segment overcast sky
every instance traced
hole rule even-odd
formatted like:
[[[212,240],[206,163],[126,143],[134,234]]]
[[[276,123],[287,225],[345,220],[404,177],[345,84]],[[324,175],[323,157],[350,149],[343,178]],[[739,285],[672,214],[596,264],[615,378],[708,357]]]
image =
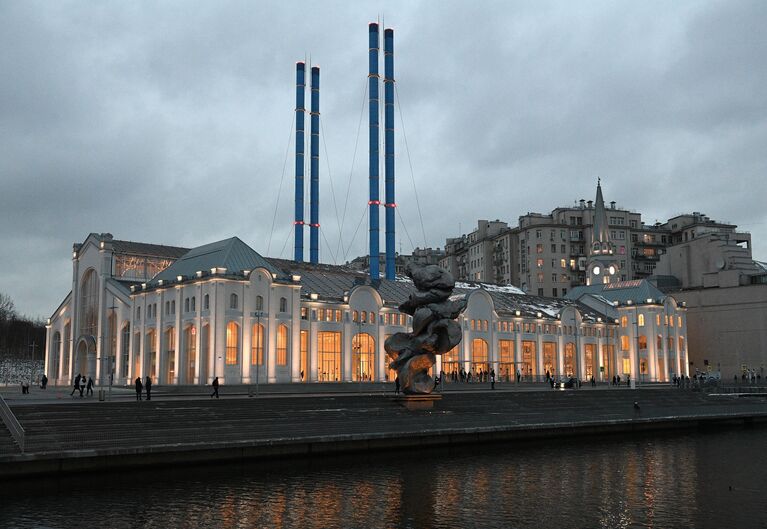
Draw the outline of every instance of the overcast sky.
[[[528,211],[543,212],[595,196],[596,177],[602,177],[605,199],[642,213],[647,224],[693,210],[736,224],[753,234],[754,258],[767,259],[767,216],[764,205],[767,188],[767,1],[447,2],[221,2],[40,2],[0,0],[0,291],[11,295],[21,313],[47,318],[71,288],[71,246],[93,232],[110,232],[119,239],[192,247],[236,235],[265,256],[292,256],[293,139],[295,62],[308,56],[322,71],[321,261],[338,263],[367,252],[367,113],[358,132],[367,76],[367,23],[381,16],[395,31],[395,67],[402,122],[397,114],[397,201],[408,235],[398,219],[398,244],[406,254],[415,246],[444,246],[444,238],[470,232],[477,219],[502,219],[513,225]],[[418,190],[426,240],[421,230],[413,180]],[[345,210],[343,245],[339,245],[339,220]]]

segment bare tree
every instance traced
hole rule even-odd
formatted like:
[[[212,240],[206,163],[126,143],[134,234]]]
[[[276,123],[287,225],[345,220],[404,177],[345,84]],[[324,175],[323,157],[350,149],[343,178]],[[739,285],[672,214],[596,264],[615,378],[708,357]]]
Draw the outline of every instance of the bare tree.
[[[15,311],[15,307],[12,298],[8,295],[0,292],[0,321],[3,321],[11,319],[16,315]]]

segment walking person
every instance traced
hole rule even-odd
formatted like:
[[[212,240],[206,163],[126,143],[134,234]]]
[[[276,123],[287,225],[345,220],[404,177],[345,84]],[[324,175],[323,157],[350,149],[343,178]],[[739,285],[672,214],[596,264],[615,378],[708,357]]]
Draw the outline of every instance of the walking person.
[[[93,385],[94,383],[91,377],[89,377],[87,383],[87,387],[86,396],[92,396],[93,394]]]
[[[219,392],[218,394],[219,388],[219,381],[218,377],[215,377],[212,383],[213,391],[212,395],[211,393],[211,397],[212,399],[215,395],[215,398],[219,398]]]
[[[398,375],[395,379],[395,395],[398,395],[400,392],[400,381]]]
[[[141,379],[141,377],[137,377],[135,381],[136,400],[139,401],[143,400],[142,399],[141,394],[142,394],[143,386]]]
[[[74,396],[74,392],[80,391],[80,385],[81,375],[78,373],[74,381],[74,386],[73,390],[70,394],[70,396]]]
[[[495,388],[495,372],[493,368],[490,372],[491,390],[494,390]]]
[[[150,376],[146,376],[145,388],[147,399],[146,398],[147,401],[151,400],[151,394],[152,380]]]
[[[48,379],[46,375],[44,374],[43,373],[41,380],[41,389],[45,390],[47,387]]]

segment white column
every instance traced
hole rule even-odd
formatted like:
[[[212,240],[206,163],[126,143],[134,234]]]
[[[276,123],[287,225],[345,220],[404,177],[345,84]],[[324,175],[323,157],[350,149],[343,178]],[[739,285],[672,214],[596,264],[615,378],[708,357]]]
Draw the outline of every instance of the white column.
[[[291,321],[290,332],[291,336],[290,341],[290,361],[291,381],[295,383],[301,382],[300,368],[301,356],[300,327],[301,329],[300,308],[300,287],[293,287],[291,294]]]

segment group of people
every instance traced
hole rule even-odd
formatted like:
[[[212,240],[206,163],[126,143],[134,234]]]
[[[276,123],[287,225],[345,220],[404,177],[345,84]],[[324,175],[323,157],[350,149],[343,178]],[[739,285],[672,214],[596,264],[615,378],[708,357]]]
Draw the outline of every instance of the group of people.
[[[93,379],[89,376],[86,383],[86,376],[78,373],[74,380],[73,390],[70,394],[73,398],[78,391],[81,398],[84,396],[83,393],[85,391],[86,396],[93,396],[93,388],[94,384]],[[47,377],[43,376],[45,377],[45,386],[47,386]],[[45,388],[41,386],[42,389],[46,389]]]
[[[136,400],[141,402],[142,398],[142,391],[146,391],[146,400],[151,400],[152,377],[147,376],[143,384],[141,377],[137,377],[135,381]]]
[[[480,369],[474,372],[464,370],[463,368],[459,370],[454,370],[447,374],[443,371],[440,372],[439,379],[442,380],[449,380],[450,382],[477,383],[490,382],[494,385],[495,379],[495,369],[486,370]]]
[[[612,380],[611,385],[616,386],[620,386],[621,384],[621,376],[616,374],[612,378]],[[626,374],[626,385],[630,387],[630,374]]]

